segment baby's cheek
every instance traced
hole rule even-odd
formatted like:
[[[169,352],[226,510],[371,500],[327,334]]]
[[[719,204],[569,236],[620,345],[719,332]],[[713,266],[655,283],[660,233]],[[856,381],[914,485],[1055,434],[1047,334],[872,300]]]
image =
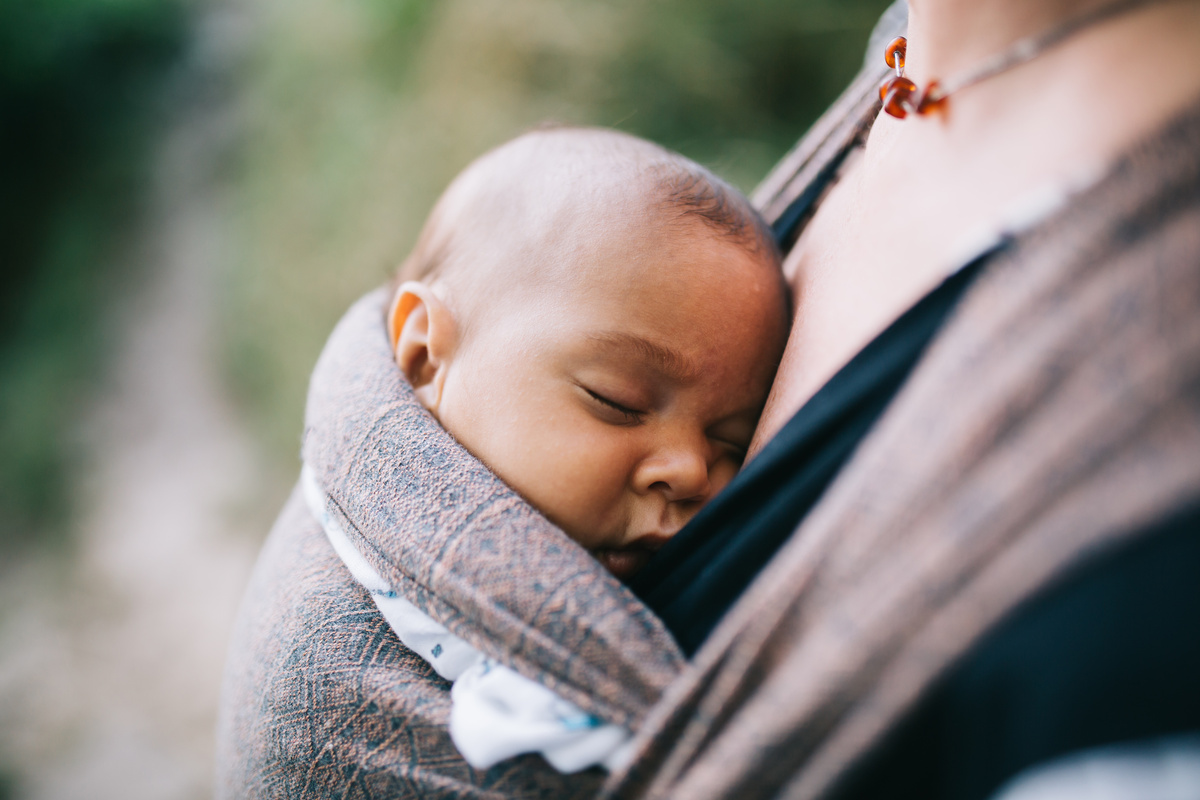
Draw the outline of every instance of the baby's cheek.
[[[715,464],[710,473],[710,482],[712,489],[705,501],[706,503],[727,486],[736,475],[740,468],[740,463],[728,458],[722,458]]]
[[[611,539],[623,520],[622,486],[610,479],[596,457],[575,459],[559,458],[547,463],[548,470],[542,474],[542,480],[530,488],[531,503],[581,546],[590,549],[615,545]],[[580,454],[589,452],[579,449]]]

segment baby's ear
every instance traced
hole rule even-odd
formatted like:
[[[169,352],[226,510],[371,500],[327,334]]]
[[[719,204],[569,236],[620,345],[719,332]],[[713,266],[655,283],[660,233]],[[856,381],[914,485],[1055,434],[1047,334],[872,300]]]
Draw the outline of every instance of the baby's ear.
[[[388,317],[387,327],[396,362],[412,386],[417,397],[425,407],[436,415],[454,343],[455,323],[449,309],[426,284],[410,281],[399,286]]]

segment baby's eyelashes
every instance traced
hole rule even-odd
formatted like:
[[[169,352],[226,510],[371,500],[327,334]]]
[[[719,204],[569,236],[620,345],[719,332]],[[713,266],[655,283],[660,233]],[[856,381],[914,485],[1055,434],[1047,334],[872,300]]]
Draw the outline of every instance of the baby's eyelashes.
[[[707,429],[707,436],[714,447],[718,448],[723,456],[735,462],[739,467],[745,461],[757,422],[758,413],[741,412],[725,419]]]
[[[715,439],[717,445],[725,454],[729,458],[740,466],[745,460],[748,450],[748,443],[738,443]]]
[[[635,425],[640,423],[644,420],[646,412],[628,407],[591,389],[581,386],[583,390],[591,399],[596,407],[594,410],[601,419],[614,424],[627,425]]]

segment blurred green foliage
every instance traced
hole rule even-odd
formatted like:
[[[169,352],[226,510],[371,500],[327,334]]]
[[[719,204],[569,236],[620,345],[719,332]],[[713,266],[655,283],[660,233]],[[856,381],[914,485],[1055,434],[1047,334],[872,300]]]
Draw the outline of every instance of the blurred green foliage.
[[[357,296],[386,280],[412,244],[437,194],[470,159],[543,120],[613,126],[651,138],[707,164],[743,188],[750,189],[845,85],[861,62],[866,35],[888,0],[286,0],[239,2],[250,52],[236,75],[241,140],[227,179],[233,260],[223,282],[222,336],[230,377],[251,419],[287,472],[294,471],[308,373],[332,324]],[[163,106],[161,90],[188,42],[188,26],[203,0],[0,0],[0,219],[4,219],[0,262],[0,548],[63,528],[70,509],[75,420],[104,349],[101,311],[121,283],[120,240],[138,205]]]
[[[438,192],[470,159],[543,120],[613,126],[656,140],[701,161],[744,188],[751,188],[849,81],[861,63],[866,39],[887,0],[300,0],[274,0],[259,6],[256,43],[244,77],[245,136],[235,171],[232,217],[239,255],[227,283],[224,327],[232,377],[255,422],[290,471],[295,469],[307,376],[331,325],[358,295],[384,282],[406,254]]]
[[[181,48],[186,24],[181,8],[170,0],[0,0],[0,151],[3,162],[0,202],[4,233],[0,257],[0,548],[61,531],[70,511],[69,468],[73,458],[72,433],[81,398],[98,357],[99,313],[117,268],[113,254],[129,212],[135,208],[153,128],[154,90]]]

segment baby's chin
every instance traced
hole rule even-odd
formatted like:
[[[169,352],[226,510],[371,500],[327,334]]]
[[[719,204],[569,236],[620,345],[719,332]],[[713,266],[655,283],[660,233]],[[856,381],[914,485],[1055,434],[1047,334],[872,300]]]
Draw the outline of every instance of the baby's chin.
[[[654,554],[653,550],[646,548],[635,547],[620,549],[598,549],[592,551],[592,555],[611,573],[620,580],[625,581],[629,580],[647,564]]]

